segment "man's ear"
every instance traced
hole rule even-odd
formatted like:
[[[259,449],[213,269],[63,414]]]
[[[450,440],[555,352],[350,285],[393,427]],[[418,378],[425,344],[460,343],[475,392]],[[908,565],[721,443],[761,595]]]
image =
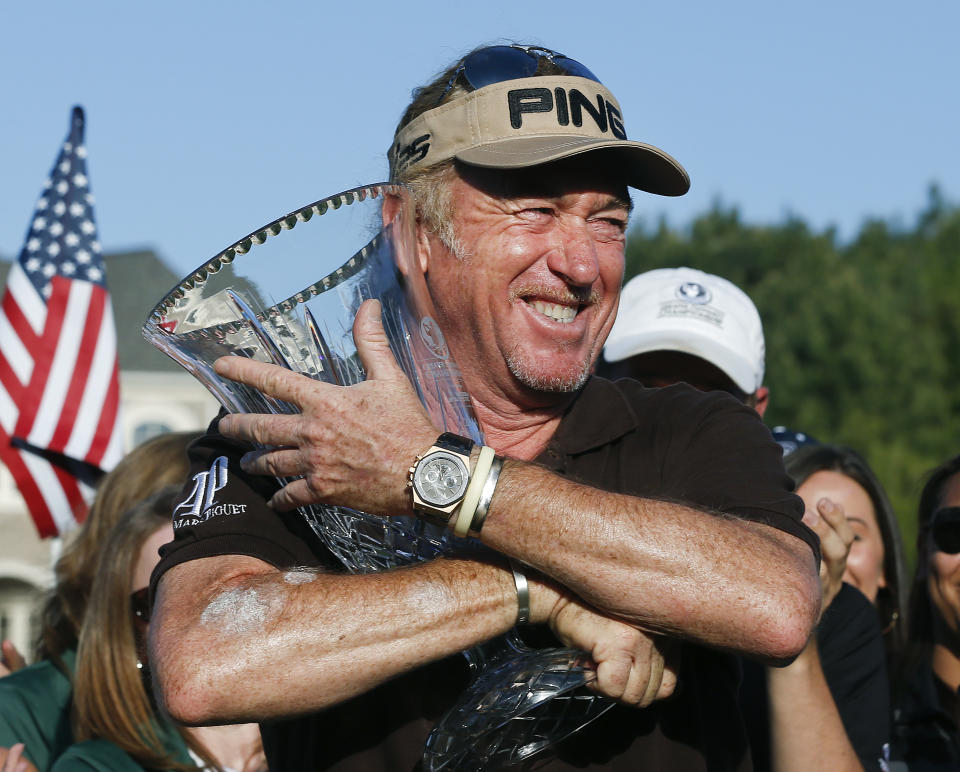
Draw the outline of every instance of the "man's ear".
[[[399,215],[403,208],[403,203],[400,197],[394,194],[386,193],[383,198],[381,214],[384,228],[389,226]]]
[[[432,238],[429,230],[418,216],[415,227],[416,231],[417,256],[421,271],[426,275],[428,272],[433,251],[436,246],[436,239]]]
[[[757,412],[762,418],[766,409],[767,409],[769,398],[769,388],[765,386],[760,386],[755,393],[755,403],[754,407]]]

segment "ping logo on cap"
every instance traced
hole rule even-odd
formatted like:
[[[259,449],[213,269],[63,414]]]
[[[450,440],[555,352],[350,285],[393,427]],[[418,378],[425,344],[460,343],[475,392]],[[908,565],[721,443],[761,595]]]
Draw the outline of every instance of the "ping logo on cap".
[[[583,126],[583,112],[587,113],[601,133],[610,131],[614,137],[623,140],[627,139],[620,112],[614,104],[604,98],[602,94],[596,95],[596,104],[579,89],[572,88],[568,91],[560,86],[552,89],[539,87],[512,89],[506,93],[511,127],[515,129],[523,128],[523,114],[554,113],[558,125],[563,126],[572,125],[578,127]]]
[[[390,152],[398,169],[402,169],[410,165],[423,160],[429,151],[430,147],[430,134],[426,133],[418,136],[408,143],[404,145],[396,144],[392,147]]]

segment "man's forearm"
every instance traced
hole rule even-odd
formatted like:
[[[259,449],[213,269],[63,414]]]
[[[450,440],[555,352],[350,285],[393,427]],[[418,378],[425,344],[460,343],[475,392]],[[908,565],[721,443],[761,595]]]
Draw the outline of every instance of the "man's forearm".
[[[784,660],[796,655],[804,647],[819,610],[820,586],[812,552],[800,539],[762,524],[705,513],[680,505],[610,493],[574,483],[530,463],[506,462],[482,532],[482,540],[491,547],[534,566],[602,610],[644,628],[771,660]]]
[[[278,571],[251,557],[206,558],[171,568],[161,581],[152,625],[151,660],[168,711],[185,724],[259,720],[321,709],[367,691],[391,677],[462,650],[509,630],[516,618],[515,592],[510,574],[498,566],[466,560],[440,560],[396,571],[360,576]]]

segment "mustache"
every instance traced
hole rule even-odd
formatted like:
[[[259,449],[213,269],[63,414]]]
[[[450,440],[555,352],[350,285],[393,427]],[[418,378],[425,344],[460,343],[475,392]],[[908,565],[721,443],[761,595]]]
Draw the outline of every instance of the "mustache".
[[[511,294],[513,298],[523,300],[530,298],[566,305],[590,305],[598,303],[600,299],[600,292],[594,288],[565,287],[561,288],[555,286],[535,285],[526,285],[514,289]]]

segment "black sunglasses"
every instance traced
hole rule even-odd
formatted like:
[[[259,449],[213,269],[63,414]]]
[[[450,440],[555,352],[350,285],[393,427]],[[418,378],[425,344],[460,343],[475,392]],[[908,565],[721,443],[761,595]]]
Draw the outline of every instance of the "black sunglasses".
[[[498,45],[488,47],[475,51],[464,58],[451,77],[437,101],[438,106],[453,87],[460,75],[474,91],[495,83],[534,76],[538,71],[541,60],[546,59],[558,67],[564,74],[586,78],[600,83],[599,79],[584,65],[557,52],[537,46]]]
[[[130,596],[131,610],[136,620],[145,624],[150,623],[151,609],[149,602],[149,588],[145,587],[133,592]]]
[[[950,554],[960,553],[960,507],[948,507],[937,510],[931,518],[931,525],[933,540],[937,550]]]

